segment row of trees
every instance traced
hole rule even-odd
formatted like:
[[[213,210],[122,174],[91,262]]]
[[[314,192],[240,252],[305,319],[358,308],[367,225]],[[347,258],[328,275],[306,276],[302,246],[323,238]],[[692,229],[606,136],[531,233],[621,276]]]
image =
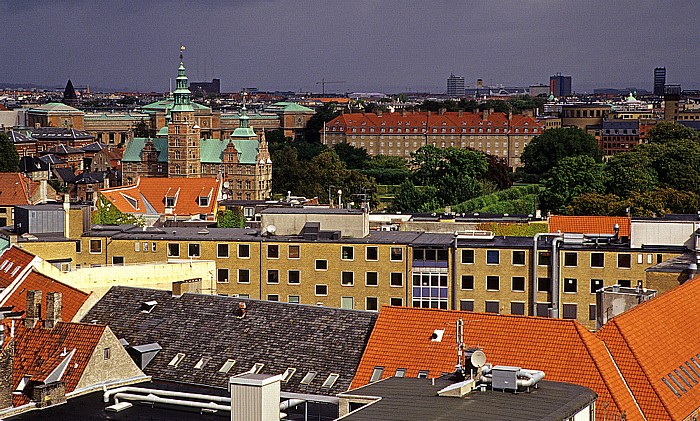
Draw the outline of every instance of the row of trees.
[[[533,140],[526,148],[523,155],[525,178],[539,179],[544,187],[540,197],[543,210],[561,214],[590,215],[621,215],[648,216],[669,213],[684,213],[697,211],[700,200],[700,140],[697,132],[675,123],[662,121],[648,132],[648,143],[640,145],[628,152],[614,155],[606,162],[602,162],[602,155],[593,137],[578,129],[556,129],[547,131]]]

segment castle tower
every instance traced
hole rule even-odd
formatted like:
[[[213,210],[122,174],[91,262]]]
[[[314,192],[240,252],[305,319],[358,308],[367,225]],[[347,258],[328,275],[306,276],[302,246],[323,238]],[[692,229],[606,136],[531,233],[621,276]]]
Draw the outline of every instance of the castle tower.
[[[186,47],[180,46],[180,63],[176,80],[176,89],[173,93],[174,104],[170,112],[170,121],[168,125],[168,177],[180,177],[197,178],[201,177],[200,142],[200,129],[195,123],[194,116],[195,112],[191,104],[191,93],[188,87],[188,80],[182,60],[182,53]]]

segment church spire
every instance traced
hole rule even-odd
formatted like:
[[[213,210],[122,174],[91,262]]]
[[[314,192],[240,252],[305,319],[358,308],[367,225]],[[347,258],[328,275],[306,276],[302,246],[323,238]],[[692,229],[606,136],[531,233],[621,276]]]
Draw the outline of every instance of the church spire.
[[[188,79],[185,72],[185,68],[183,62],[183,51],[185,50],[185,46],[181,44],[179,49],[180,53],[180,62],[178,70],[178,75],[176,79],[176,89],[173,93],[174,103],[173,111],[193,111],[193,108],[191,104],[191,93],[188,87]]]
[[[247,92],[243,91],[241,94],[242,98],[242,102],[241,115],[239,119],[239,127],[242,128],[248,128],[249,126],[249,118],[247,114],[246,101]]]

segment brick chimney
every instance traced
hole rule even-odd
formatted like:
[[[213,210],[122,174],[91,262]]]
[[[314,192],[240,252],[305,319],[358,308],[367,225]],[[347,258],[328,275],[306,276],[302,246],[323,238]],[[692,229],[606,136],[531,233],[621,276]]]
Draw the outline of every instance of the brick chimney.
[[[46,299],[46,317],[44,323],[44,327],[47,329],[52,329],[57,323],[61,321],[62,305],[62,294],[59,292],[48,292]]]
[[[482,120],[486,121],[487,120],[488,120],[489,115],[491,111],[490,109],[484,109],[483,113],[482,114]]]
[[[26,297],[26,306],[25,327],[29,328],[33,328],[37,324],[41,317],[41,310],[42,292],[35,290],[28,290]]]
[[[446,108],[440,108],[438,112],[439,115],[444,115],[446,112]]]
[[[378,117],[382,117],[383,112],[382,111],[382,110],[378,108],[375,112],[375,113],[377,116]]]

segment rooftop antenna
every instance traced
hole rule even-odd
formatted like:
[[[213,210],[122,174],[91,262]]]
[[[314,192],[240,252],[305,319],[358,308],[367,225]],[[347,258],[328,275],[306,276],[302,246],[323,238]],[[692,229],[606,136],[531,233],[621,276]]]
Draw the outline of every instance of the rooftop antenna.
[[[463,366],[462,361],[462,352],[464,348],[463,335],[463,328],[464,324],[462,319],[460,317],[456,323],[456,333],[457,355],[458,358],[457,365],[459,369]]]

